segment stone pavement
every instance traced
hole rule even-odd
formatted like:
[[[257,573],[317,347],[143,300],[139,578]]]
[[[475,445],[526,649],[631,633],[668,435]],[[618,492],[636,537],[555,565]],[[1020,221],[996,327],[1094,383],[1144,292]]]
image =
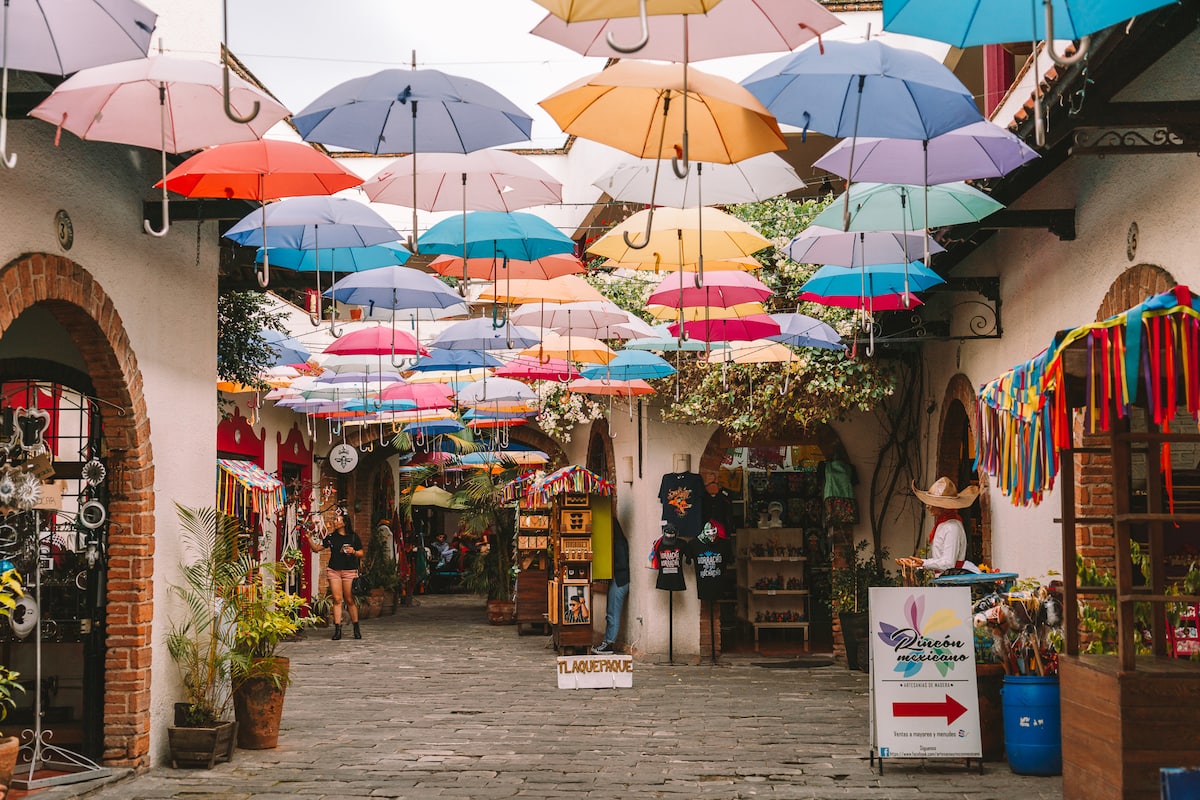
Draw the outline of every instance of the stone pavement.
[[[79,786],[48,789],[34,795],[42,800],[87,796],[89,800],[275,800],[355,798],[792,798],[1048,800],[1061,798],[1061,778],[1015,777],[1004,763],[988,763],[982,776],[957,761],[890,760],[882,777],[868,765],[868,678],[841,665],[804,669],[769,669],[752,665],[762,657],[728,656],[720,666],[677,666],[636,662],[633,690],[558,690],[548,636],[518,636],[513,628],[487,626],[482,600],[467,595],[419,597],[420,604],[363,624],[364,640],[329,641],[329,629],[315,629],[308,640],[286,646],[295,681],[288,691],[279,748],[265,751],[237,750],[231,762],[209,770],[158,769],[90,791]]]

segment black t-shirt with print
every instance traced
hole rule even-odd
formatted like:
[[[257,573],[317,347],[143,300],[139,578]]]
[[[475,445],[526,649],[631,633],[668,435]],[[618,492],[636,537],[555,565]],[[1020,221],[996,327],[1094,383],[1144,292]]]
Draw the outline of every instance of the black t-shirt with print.
[[[679,536],[687,538],[694,538],[702,531],[704,522],[703,505],[706,490],[700,474],[688,472],[686,473],[668,473],[663,476],[660,486],[659,498],[662,504],[662,519],[674,526]]]
[[[683,571],[683,542],[677,537],[663,536],[656,545],[655,550],[658,557],[658,575],[656,583],[656,588],[669,591],[682,591],[686,589],[686,583]]]
[[[728,561],[727,548],[720,540],[708,543],[696,539],[691,545],[689,554],[694,563],[696,574],[696,588],[698,598],[702,600],[718,600],[722,594],[725,566]]]

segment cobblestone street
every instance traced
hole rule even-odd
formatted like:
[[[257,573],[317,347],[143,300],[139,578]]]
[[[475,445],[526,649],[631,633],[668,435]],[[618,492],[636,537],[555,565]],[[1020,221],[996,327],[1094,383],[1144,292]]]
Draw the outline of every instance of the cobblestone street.
[[[84,796],[92,800],[278,800],[303,798],[622,798],[943,798],[1049,800],[1062,797],[1060,778],[1015,777],[1004,763],[988,763],[982,776],[954,761],[894,761],[881,777],[868,765],[868,677],[839,665],[805,669],[769,669],[753,664],[762,657],[727,657],[720,667],[636,663],[632,690],[558,690],[556,686],[554,653],[546,636],[518,636],[513,628],[487,626],[481,600],[466,595],[421,596],[418,605],[363,623],[364,640],[329,641],[329,629],[315,629],[306,641],[287,646],[295,681],[288,691],[279,748],[262,751],[237,750],[232,761],[211,770],[158,769],[100,787],[56,787],[35,794],[45,800]]]

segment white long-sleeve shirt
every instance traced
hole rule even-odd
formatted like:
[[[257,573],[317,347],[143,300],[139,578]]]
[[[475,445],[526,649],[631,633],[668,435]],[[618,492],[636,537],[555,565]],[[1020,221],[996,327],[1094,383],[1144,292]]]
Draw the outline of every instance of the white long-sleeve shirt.
[[[967,541],[964,527],[961,521],[956,519],[950,519],[938,525],[935,531],[929,557],[925,559],[921,569],[935,572],[939,574],[965,560],[967,547]]]

